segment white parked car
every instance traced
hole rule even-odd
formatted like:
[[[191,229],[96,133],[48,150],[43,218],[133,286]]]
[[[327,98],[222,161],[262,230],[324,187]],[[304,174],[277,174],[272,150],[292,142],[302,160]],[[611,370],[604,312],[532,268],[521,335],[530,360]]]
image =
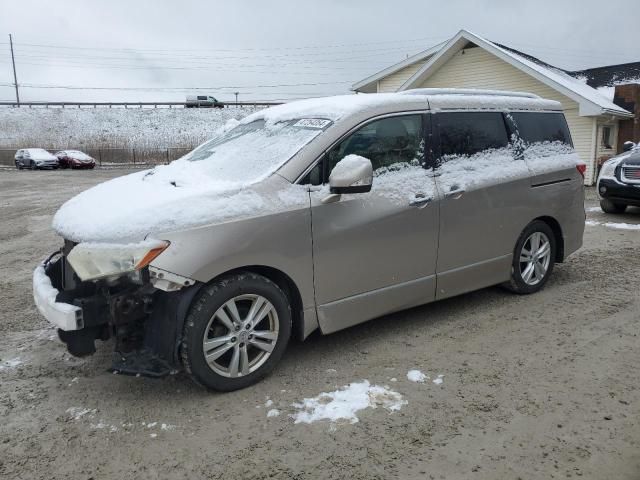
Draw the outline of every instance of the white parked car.
[[[30,148],[26,149],[21,149],[16,152],[15,157],[15,164],[17,169],[29,168],[33,170],[47,168],[57,169],[59,166],[59,162],[58,158],[42,148]]]

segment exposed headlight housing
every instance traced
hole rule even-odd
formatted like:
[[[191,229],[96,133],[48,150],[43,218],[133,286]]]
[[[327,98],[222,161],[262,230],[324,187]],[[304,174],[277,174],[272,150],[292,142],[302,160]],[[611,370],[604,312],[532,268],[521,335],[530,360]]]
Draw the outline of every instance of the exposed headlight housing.
[[[149,240],[133,244],[84,243],[78,244],[72,249],[67,258],[75,272],[83,281],[98,279],[111,276],[124,274],[142,269],[148,265],[169,246],[169,241]]]

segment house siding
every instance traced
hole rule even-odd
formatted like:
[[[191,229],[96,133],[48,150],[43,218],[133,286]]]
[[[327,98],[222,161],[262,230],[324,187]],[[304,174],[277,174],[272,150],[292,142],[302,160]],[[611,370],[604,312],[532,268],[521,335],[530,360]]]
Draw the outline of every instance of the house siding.
[[[378,81],[378,93],[396,92],[400,87],[403,84],[421,68],[426,63],[428,59],[423,59],[400,70]]]
[[[577,102],[567,97],[481,48],[476,47],[460,51],[424,81],[420,87],[445,88],[476,88],[499,89],[515,91],[530,92],[545,98],[558,101],[562,104],[577,153],[587,166],[585,177],[585,184],[593,184],[596,170],[596,150],[593,135],[594,123],[597,117],[581,117],[578,113],[579,106]],[[402,75],[389,82],[389,87],[397,85]],[[384,79],[379,82],[383,84]]]

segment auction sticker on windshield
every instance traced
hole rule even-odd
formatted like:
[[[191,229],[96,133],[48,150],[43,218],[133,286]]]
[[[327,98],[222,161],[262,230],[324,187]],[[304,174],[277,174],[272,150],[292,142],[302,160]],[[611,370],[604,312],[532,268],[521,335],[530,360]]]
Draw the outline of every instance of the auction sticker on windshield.
[[[296,127],[315,128],[319,129],[323,129],[331,123],[331,121],[326,119],[309,118],[305,119],[300,119],[292,126]]]

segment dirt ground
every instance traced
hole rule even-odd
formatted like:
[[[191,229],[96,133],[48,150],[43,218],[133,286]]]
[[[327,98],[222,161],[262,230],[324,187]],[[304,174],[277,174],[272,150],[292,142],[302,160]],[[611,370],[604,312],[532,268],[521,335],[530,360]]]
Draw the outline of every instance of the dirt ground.
[[[537,295],[518,297],[495,287],[392,315],[328,336],[314,335],[304,343],[293,343],[275,373],[253,388],[227,394],[212,394],[194,386],[182,373],[160,380],[109,374],[112,345],[99,343],[97,355],[84,359],[70,358],[54,332],[32,306],[31,275],[34,265],[61,242],[50,229],[51,216],[63,201],[95,183],[124,173],[120,171],[40,172],[1,170],[0,179],[0,479],[195,478],[295,478],[546,479],[551,478],[640,479],[640,327],[640,230],[619,230],[602,225],[606,221],[640,224],[640,208],[625,215],[609,215],[589,210],[597,205],[593,189],[588,190],[588,220],[599,223],[587,227],[584,247],[556,269],[547,287]],[[295,403],[364,379],[399,392],[407,403],[397,412],[372,407],[358,412],[359,422],[294,424]],[[443,384],[409,382],[406,373],[415,367],[432,376],[443,374]],[[280,409],[280,416],[267,417],[270,408]],[[97,214],[109,205],[95,205]]]

